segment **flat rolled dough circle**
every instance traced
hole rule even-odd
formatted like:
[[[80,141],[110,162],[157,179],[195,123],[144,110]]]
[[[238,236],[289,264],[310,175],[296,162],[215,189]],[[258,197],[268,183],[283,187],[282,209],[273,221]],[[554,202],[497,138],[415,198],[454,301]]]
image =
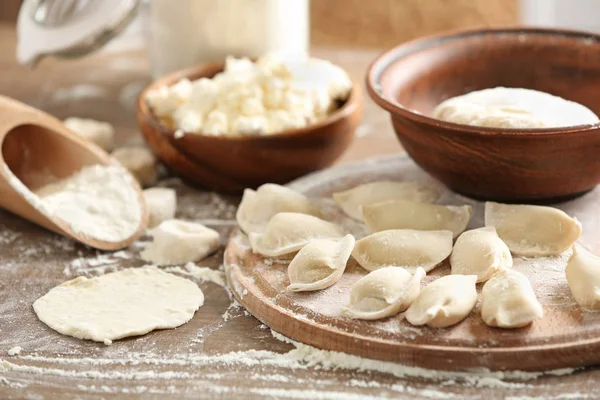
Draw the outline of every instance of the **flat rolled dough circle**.
[[[204,296],[200,288],[192,281],[164,272],[153,266],[139,268],[131,268],[90,279],[81,277],[68,281],[54,288],[33,303],[33,307],[39,319],[53,329],[63,334],[82,339],[88,339],[109,344],[114,340],[126,337],[146,334],[152,330],[174,328],[183,324],[190,320],[197,309],[203,305]]]

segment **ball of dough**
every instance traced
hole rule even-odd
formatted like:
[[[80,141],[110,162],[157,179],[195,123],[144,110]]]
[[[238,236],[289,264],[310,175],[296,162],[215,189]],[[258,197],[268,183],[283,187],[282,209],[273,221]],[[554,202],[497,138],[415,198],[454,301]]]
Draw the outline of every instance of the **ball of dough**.
[[[177,201],[176,198],[176,193],[174,189],[166,188],[157,188],[144,189],[143,193],[149,217],[147,228],[154,228],[164,221],[175,218]]]
[[[203,305],[204,297],[199,287],[192,281],[164,272],[153,266],[148,266],[141,268],[131,268],[90,279],[81,277],[68,281],[54,288],[33,303],[34,310],[40,320],[60,333],[82,339],[88,339],[109,344],[114,340],[130,336],[143,335],[155,329],[175,328],[190,320],[197,309]]]
[[[153,186],[156,183],[158,175],[157,170],[157,160],[153,153],[146,147],[137,146],[135,147],[125,147],[115,150],[111,155],[133,175],[142,187]]]
[[[159,265],[171,265],[199,261],[217,250],[220,245],[220,237],[219,233],[201,224],[174,219],[165,221],[149,232],[153,238],[153,242],[143,250],[140,254],[143,260]]]
[[[600,258],[578,245],[573,246],[573,247],[573,254],[569,259],[565,271],[567,281],[572,294],[579,305],[584,308],[592,310],[600,310]]]
[[[114,148],[115,134],[113,126],[109,123],[95,120],[73,117],[69,117],[63,121],[65,126],[83,138],[97,145],[106,151],[110,151]]]
[[[445,121],[466,125],[512,129],[525,129],[563,127],[598,123],[599,119],[592,111],[583,105],[548,93],[529,89],[497,87],[472,92],[445,100],[436,107],[433,112],[433,117]]]

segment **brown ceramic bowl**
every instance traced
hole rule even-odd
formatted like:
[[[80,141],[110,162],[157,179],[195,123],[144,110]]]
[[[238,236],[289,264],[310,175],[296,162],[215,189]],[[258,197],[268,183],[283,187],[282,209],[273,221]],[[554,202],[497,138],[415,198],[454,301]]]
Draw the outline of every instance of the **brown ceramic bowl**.
[[[331,165],[342,155],[354,138],[354,132],[362,115],[362,101],[360,89],[355,85],[348,99],[326,119],[303,128],[285,131],[281,133],[268,136],[242,137],[224,137],[188,133],[176,139],[174,130],[161,123],[148,106],[145,99],[148,92],[163,85],[171,85],[183,78],[194,80],[203,77],[211,77],[224,69],[223,61],[204,64],[174,73],[155,81],[140,94],[137,104],[137,115],[138,123],[147,141],[161,159],[177,173],[188,180],[207,188],[229,193],[239,193],[246,187],[252,188],[268,182],[277,183],[285,183],[298,177]]]
[[[499,86],[535,89],[581,103],[600,115],[600,36],[570,31],[528,28],[506,28],[457,32],[424,38],[403,44],[379,56],[371,65],[366,78],[368,91],[373,100],[390,113],[393,126],[399,140],[410,156],[424,169],[455,191],[476,198],[512,202],[543,202],[564,200],[584,193],[600,182],[600,126],[596,124],[561,128],[514,130],[476,127],[445,122],[429,117],[436,105],[445,99],[477,90]]]

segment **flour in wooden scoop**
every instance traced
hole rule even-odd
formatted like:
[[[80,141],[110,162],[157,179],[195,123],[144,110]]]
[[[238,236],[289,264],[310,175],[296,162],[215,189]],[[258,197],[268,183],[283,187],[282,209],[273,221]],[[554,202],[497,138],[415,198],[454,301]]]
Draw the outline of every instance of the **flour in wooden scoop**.
[[[53,218],[59,218],[66,222],[74,232],[90,238],[112,242],[118,242],[126,239],[133,235],[138,229],[142,218],[141,206],[138,194],[132,185],[132,179],[121,167],[113,166],[92,165],[83,168],[71,176],[44,186],[35,192],[39,200],[38,208],[47,215]]]

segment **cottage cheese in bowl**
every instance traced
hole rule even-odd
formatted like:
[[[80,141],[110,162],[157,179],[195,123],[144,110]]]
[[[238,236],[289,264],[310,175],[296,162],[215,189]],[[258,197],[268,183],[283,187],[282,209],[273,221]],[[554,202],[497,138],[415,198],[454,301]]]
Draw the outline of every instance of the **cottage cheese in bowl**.
[[[254,62],[246,58],[227,57],[224,71],[211,78],[202,78],[193,81],[183,79],[171,86],[163,86],[148,93],[146,101],[156,116],[163,122],[176,130],[176,137],[187,133],[224,136],[271,135],[291,129],[300,128],[319,121],[326,117],[348,98],[352,85],[349,76],[340,68],[327,61],[314,58],[298,58],[268,55]]]

